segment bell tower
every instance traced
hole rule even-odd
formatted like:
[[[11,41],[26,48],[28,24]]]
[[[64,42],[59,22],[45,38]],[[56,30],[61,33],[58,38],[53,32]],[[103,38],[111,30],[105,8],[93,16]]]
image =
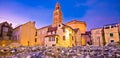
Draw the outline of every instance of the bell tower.
[[[53,18],[53,22],[52,26],[55,27],[62,23],[62,14],[60,5],[57,1],[55,8]]]

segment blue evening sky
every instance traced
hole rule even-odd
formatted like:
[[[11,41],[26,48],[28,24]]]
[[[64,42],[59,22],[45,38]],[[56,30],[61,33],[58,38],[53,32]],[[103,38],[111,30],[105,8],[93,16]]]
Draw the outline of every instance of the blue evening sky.
[[[115,23],[120,23],[120,0],[58,0],[59,4],[60,2],[62,12],[63,14],[63,21],[64,23],[77,19],[75,20],[85,21],[87,24],[87,30],[91,30],[89,29],[96,28],[104,26],[103,25]],[[15,27],[21,24],[25,23],[29,21],[36,21],[36,27],[38,28],[52,24],[53,18],[53,12],[55,8],[55,3],[56,5],[57,0],[0,0],[0,22],[5,21],[9,21],[7,22],[13,23],[13,27]]]

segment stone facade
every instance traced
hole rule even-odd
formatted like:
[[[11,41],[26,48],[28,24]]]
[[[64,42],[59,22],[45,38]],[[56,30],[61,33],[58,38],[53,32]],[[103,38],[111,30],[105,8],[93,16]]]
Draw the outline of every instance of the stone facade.
[[[57,2],[56,6],[54,11],[53,22],[52,26],[55,27],[59,25],[60,24],[62,24],[62,18],[63,20],[62,15],[61,8],[59,3]]]
[[[12,29],[12,24],[10,24],[7,22],[2,22],[4,23],[0,23],[0,46],[5,46],[10,44],[14,39],[12,37],[13,27]]]
[[[40,45],[43,46],[44,46],[45,42],[45,36],[47,35],[47,31],[49,26],[47,26],[37,29],[37,38],[40,39]]]
[[[106,44],[108,44],[112,42],[116,42],[120,41],[119,33],[119,29],[118,24],[108,24],[110,25],[105,25],[104,28],[104,32],[105,36]]]
[[[75,46],[74,32],[74,30],[70,27],[63,24],[59,24],[61,25],[55,27],[49,26],[47,33],[47,35],[45,37],[45,46],[57,46],[66,47],[70,47]]]
[[[103,32],[102,34],[103,30],[102,32],[103,29],[101,28],[97,28],[95,29],[91,29],[91,34],[92,42],[94,46],[103,46],[103,34],[102,36]]]
[[[16,39],[21,45],[26,46],[30,46],[37,45],[37,43],[39,39],[35,37],[37,37],[37,36],[36,32],[37,34],[35,26],[35,22],[30,22],[32,21],[28,22],[19,26],[14,29],[13,34],[14,39]]]
[[[62,20],[63,21],[62,15],[61,8],[59,3],[57,3],[55,7],[53,18],[53,24],[37,29],[35,27],[35,23],[33,22],[28,22],[19,26],[15,28],[13,33],[14,39],[18,41],[21,44],[25,46],[41,45],[42,46],[55,46],[68,47],[77,46],[75,45],[80,46],[81,44],[81,29],[84,34],[86,30],[86,23],[84,22],[74,20],[76,21],[72,21],[72,24],[70,22],[67,24],[63,24]],[[70,25],[72,25],[75,24],[73,23],[77,23],[73,26]],[[77,31],[74,29],[78,29]],[[74,27],[75,26],[77,27]]]
[[[75,45],[77,46],[81,46],[82,44],[81,34],[79,29],[77,27],[75,30],[74,28],[75,36]]]
[[[56,46],[67,47],[71,47],[76,45],[75,42],[76,39],[75,38],[75,33],[73,29],[74,28],[72,28],[69,26],[65,24],[63,24],[63,22],[61,21],[63,21],[61,9],[59,8],[61,8],[59,3],[57,3],[54,11],[53,22],[53,24],[42,28],[39,28],[38,31],[39,35],[38,33],[38,38],[41,38],[42,44],[45,46]],[[80,36],[80,34],[76,32],[77,34],[78,35],[76,36]],[[43,31],[44,33],[45,34],[42,33]],[[80,42],[79,39],[78,41]],[[77,37],[77,39],[79,38]]]
[[[86,22],[82,21],[74,20],[71,21],[66,23],[66,25],[67,25],[73,28],[74,29],[79,28],[79,29],[81,33],[85,33],[86,32],[86,28],[87,26]]]

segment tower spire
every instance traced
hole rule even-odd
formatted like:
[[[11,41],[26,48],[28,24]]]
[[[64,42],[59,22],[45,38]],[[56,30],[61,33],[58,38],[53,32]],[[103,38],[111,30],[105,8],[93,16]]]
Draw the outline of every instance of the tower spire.
[[[60,4],[57,2],[55,7],[53,19],[54,21],[53,20],[53,25],[51,26],[55,26],[53,27],[57,26],[62,23],[62,14]]]
[[[59,9],[60,9],[60,5],[58,1],[56,4],[56,10]]]

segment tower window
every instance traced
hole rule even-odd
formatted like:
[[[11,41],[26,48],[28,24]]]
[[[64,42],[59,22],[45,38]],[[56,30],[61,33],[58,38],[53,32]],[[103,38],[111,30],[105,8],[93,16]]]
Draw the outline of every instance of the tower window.
[[[113,33],[110,33],[110,37],[113,37]]]
[[[61,27],[60,23],[59,26],[60,27]]]
[[[113,40],[111,40],[111,43],[115,41]]]

